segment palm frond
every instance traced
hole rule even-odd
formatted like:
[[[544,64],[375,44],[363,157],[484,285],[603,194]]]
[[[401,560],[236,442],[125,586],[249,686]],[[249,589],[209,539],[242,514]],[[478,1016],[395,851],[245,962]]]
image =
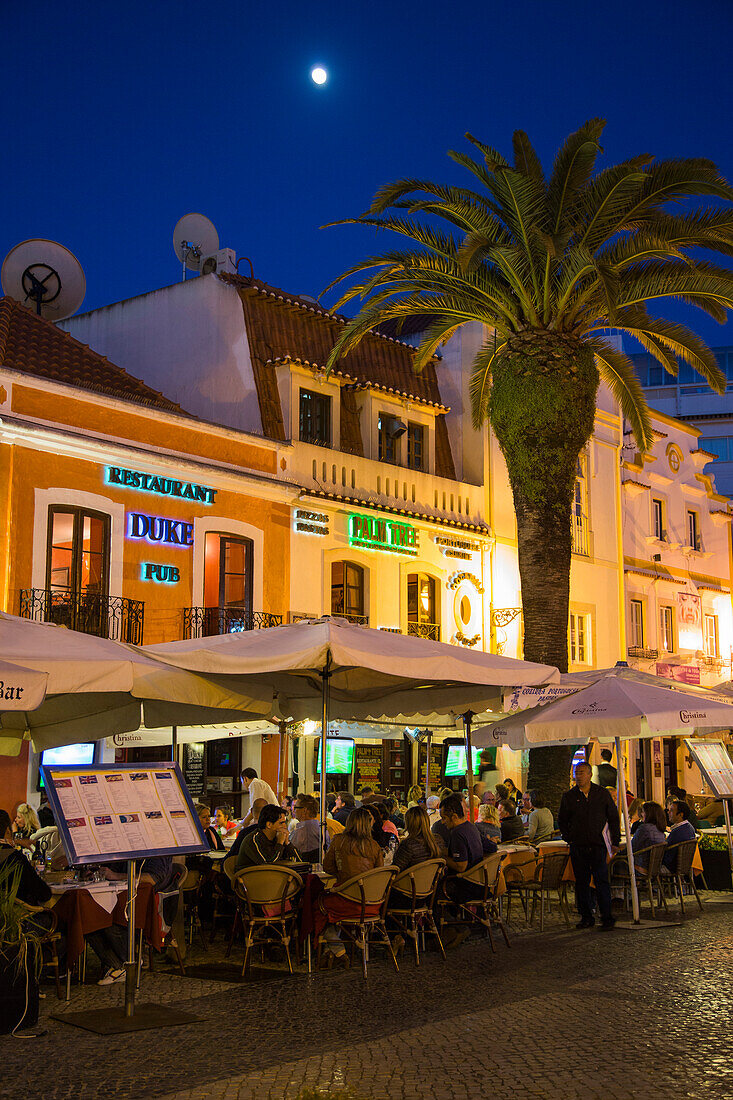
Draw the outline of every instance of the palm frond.
[[[548,207],[552,221],[552,232],[558,233],[565,219],[570,205],[575,202],[577,194],[589,182],[598,153],[601,151],[600,140],[605,124],[605,119],[591,119],[567,138],[556,157],[547,189]]]
[[[474,427],[478,430],[488,418],[491,390],[491,382],[492,368],[495,357],[505,346],[503,341],[498,342],[492,338],[484,343],[476,355],[472,364],[469,388]]]
[[[623,414],[629,422],[640,449],[646,451],[651,448],[653,441],[651,418],[644,394],[632,363],[627,356],[601,337],[596,336],[587,339],[586,343],[592,348],[598,364],[601,381],[607,385],[620,406]]]
[[[514,165],[516,170],[545,188],[545,178],[540,160],[527,134],[521,130],[516,130],[513,135]]]

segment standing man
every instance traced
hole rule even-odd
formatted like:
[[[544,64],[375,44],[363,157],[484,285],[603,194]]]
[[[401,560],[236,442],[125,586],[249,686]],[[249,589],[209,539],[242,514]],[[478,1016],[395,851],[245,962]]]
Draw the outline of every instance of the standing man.
[[[612,751],[608,749],[601,750],[601,763],[597,769],[597,777],[598,785],[605,787],[617,787],[617,770],[612,764]]]
[[[571,860],[576,882],[576,898],[581,919],[576,928],[588,928],[594,925],[590,882],[593,877],[602,923],[602,931],[611,931],[615,923],[611,909],[611,896],[607,860],[608,853],[607,838],[613,854],[620,846],[620,825],[618,811],[612,798],[606,789],[591,782],[592,768],[586,762],[576,766],[574,774],[576,785],[562,796],[558,817],[558,823],[562,836],[569,844]]]
[[[262,798],[267,805],[274,805],[279,806],[279,802],[271,787],[264,780],[260,779],[254,768],[248,767],[241,772],[242,783],[245,791],[249,794],[249,804],[248,811],[242,822],[243,827],[251,824],[254,820],[252,809],[255,801]]]

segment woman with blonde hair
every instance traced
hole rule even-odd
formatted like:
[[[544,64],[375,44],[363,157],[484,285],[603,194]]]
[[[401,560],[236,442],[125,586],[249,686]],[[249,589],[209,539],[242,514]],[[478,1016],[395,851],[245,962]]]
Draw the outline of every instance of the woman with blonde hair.
[[[28,803],[20,803],[16,810],[16,815],[12,825],[13,839],[16,846],[27,848],[32,847],[31,836],[40,829],[40,822],[33,808]]]
[[[407,795],[407,805],[408,809],[418,806],[424,794],[423,790],[419,785],[415,784],[409,788]]]
[[[498,811],[495,805],[487,803],[482,803],[478,808],[479,813],[478,820],[476,824],[480,833],[496,843],[499,843],[501,839],[501,830],[499,822]]]
[[[431,859],[440,858],[445,855],[445,847],[441,838],[431,831],[428,815],[425,809],[421,805],[409,808],[405,815],[405,827],[408,835],[401,841],[394,854],[392,865],[402,870],[414,865]]]
[[[368,809],[363,807],[353,810],[348,818],[343,832],[334,836],[323,860],[324,873],[336,876],[336,887],[361,873],[383,866],[384,862],[381,846],[372,837],[373,818]],[[315,932],[322,934],[330,953],[328,965],[333,965],[333,959],[348,968],[349,960],[334,923],[346,917],[357,916],[362,912],[360,903],[340,896],[324,893],[319,900],[314,920]],[[380,908],[376,906],[366,906],[365,916],[377,916]]]

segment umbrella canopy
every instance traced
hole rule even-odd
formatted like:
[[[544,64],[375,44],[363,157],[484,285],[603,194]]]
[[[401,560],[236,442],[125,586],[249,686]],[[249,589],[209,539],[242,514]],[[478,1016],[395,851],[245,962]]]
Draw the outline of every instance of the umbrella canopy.
[[[278,733],[278,726],[271,721],[264,719],[260,721],[220,723],[192,726],[176,726],[176,742],[180,745],[247,736]],[[171,746],[172,741],[172,727],[163,727],[155,728],[141,727],[135,730],[115,734],[107,739],[107,743],[112,749]]]
[[[242,690],[249,680],[270,686],[276,697],[278,717],[300,720],[322,717],[323,672],[328,671],[330,702],[334,715],[357,720],[404,719],[408,725],[427,720],[434,715],[455,712],[488,710],[497,703],[501,686],[555,682],[560,678],[557,668],[474,651],[451,645],[364,627],[336,618],[326,618],[270,628],[145,647],[145,651],[186,670],[227,678]]]
[[[661,735],[688,736],[698,729],[719,729],[733,725],[733,699],[727,699],[719,692],[683,685],[621,666],[600,672],[594,681],[559,699],[518,712],[494,724],[475,731],[473,737],[476,746],[505,744],[513,748],[567,744],[585,744],[592,738],[602,741],[643,738]],[[582,673],[583,679],[593,674]]]
[[[264,716],[272,709],[271,689],[249,682],[245,693],[234,689],[230,681],[219,682],[214,678],[193,674],[159,661],[132,646],[47,624],[0,613],[0,659],[10,666],[46,677],[46,696],[37,706],[13,710],[0,700],[0,718],[5,746],[20,742],[28,729],[38,750],[86,740],[93,740],[139,728],[142,717],[146,726],[198,724]]]

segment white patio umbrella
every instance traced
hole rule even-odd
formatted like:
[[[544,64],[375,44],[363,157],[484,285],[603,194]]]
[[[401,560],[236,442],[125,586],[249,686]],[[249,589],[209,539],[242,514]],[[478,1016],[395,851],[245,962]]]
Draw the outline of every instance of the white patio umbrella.
[[[0,660],[0,711],[25,713],[37,709],[45,699],[48,674],[26,668],[21,665]],[[0,755],[18,756],[22,742],[15,736],[6,737],[0,734]]]
[[[0,700],[0,721],[6,746],[12,748],[12,742],[20,743],[28,730],[38,750],[138,729],[141,723],[153,726],[219,722],[267,715],[272,707],[271,689],[249,682],[244,693],[235,689],[229,680],[225,682],[170,666],[132,646],[47,624],[0,613],[0,660],[11,666],[45,676],[45,697],[34,707],[11,709],[15,700]]]
[[[242,691],[250,680],[269,685],[275,695],[275,717],[292,720],[321,719],[322,761],[332,704],[341,719],[363,721],[394,720],[416,725],[444,714],[465,714],[468,743],[472,713],[489,710],[497,704],[502,686],[556,682],[560,677],[556,667],[525,662],[423,639],[358,626],[343,619],[326,617],[271,628],[144,647],[145,651],[185,669],[231,679],[232,685]],[[321,783],[321,820],[325,823],[325,781]],[[470,780],[471,755],[467,753]]]
[[[689,736],[696,732],[730,727],[733,722],[733,703],[718,693],[636,672],[623,664],[604,672],[592,683],[563,698],[523,711],[476,731],[474,738],[476,745],[506,743],[513,747],[528,747],[576,744],[585,745],[591,739],[616,742],[617,760],[621,761],[621,740],[653,737],[658,735]],[[625,824],[627,853],[631,879],[634,922],[639,924],[639,906],[631,844],[631,835],[626,800],[623,796],[620,801]]]

